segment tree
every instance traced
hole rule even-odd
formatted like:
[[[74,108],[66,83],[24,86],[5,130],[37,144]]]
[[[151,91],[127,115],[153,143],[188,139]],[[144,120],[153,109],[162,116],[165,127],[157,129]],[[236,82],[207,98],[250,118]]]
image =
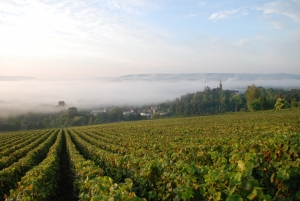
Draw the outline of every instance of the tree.
[[[67,113],[68,118],[73,119],[74,119],[74,117],[79,115],[78,111],[76,107],[69,107]]]
[[[108,116],[106,112],[102,112],[104,113],[98,113],[94,122],[94,124],[107,123],[108,121]]]
[[[259,99],[256,99],[252,101],[250,107],[252,111],[255,111],[262,110],[262,105]]]
[[[261,92],[260,92],[259,88],[258,88],[253,84],[250,86],[248,86],[246,91],[245,92],[245,96],[247,100],[247,106],[249,110],[252,110],[251,105],[253,101],[257,99],[261,96]],[[257,105],[257,103],[253,104],[256,105]]]
[[[81,126],[85,125],[86,121],[85,117],[81,116],[75,116],[73,120],[72,124],[76,126]]]
[[[110,110],[107,113],[109,123],[110,122],[120,121],[124,120],[124,116],[123,111],[121,108],[116,108],[118,107],[114,108]]]
[[[293,98],[291,101],[291,107],[298,107],[298,103],[296,98]]]
[[[228,104],[230,101],[230,97],[231,95],[229,91],[227,90],[224,91],[223,89],[221,92],[220,90],[220,104],[218,110],[219,114],[221,111],[222,113],[228,111],[229,107],[228,109]]]
[[[88,125],[92,125],[93,124],[93,120],[92,117],[90,117],[88,123]]]
[[[293,95],[292,93],[290,97],[291,101],[291,107],[297,107],[298,106],[297,97],[297,96],[294,92]]]
[[[45,117],[42,122],[42,123],[45,128],[49,128],[50,126],[50,120],[46,117]]]
[[[58,103],[58,107],[65,107],[65,102],[63,101],[59,101]]]
[[[156,119],[162,118],[163,116],[159,114],[161,113],[155,113],[153,114],[152,114],[151,118]]]
[[[142,116],[138,113],[139,114],[134,114],[130,113],[132,114],[127,115],[124,117],[126,121],[132,121],[141,120],[142,118]]]
[[[238,105],[241,105],[243,103],[242,99],[239,94],[236,94],[234,95],[230,98],[230,102],[234,104],[235,106],[235,112],[237,112]]]
[[[282,90],[280,90],[276,96],[278,100],[278,98],[284,99],[287,97],[284,95]]]
[[[261,96],[259,98],[260,104],[261,102],[262,110],[267,110],[268,108],[268,104],[269,106],[267,97],[263,94],[261,94]]]
[[[274,107],[276,107],[274,108],[278,110],[282,109],[287,108],[288,104],[288,103],[285,99],[281,98],[278,98],[276,102]]]

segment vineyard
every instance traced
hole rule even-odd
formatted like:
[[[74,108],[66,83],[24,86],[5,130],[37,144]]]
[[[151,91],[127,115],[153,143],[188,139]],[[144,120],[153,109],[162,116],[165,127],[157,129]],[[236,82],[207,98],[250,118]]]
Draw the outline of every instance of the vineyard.
[[[300,109],[271,111],[252,113],[241,113],[212,116],[177,118],[108,124],[60,129],[38,130],[0,134],[0,200],[95,200],[227,200],[300,200]]]

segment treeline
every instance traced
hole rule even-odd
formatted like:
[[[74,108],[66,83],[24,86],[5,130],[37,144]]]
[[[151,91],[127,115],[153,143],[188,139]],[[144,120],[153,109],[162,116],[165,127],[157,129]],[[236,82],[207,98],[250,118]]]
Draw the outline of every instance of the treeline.
[[[292,107],[300,107],[300,91],[298,90],[290,91],[281,89],[277,89],[269,88],[267,89],[253,85],[248,87],[244,94],[239,94],[234,91],[230,90],[222,90],[218,88],[211,89],[207,86],[202,92],[190,93],[182,96],[174,101],[171,105],[169,109],[169,115],[174,116],[204,115],[213,114],[223,113],[227,112],[248,111],[268,110],[273,109],[280,109]]]
[[[96,115],[90,113],[90,111],[80,111],[75,107],[69,107],[68,109],[60,112],[48,114],[28,112],[27,114],[16,116],[18,117],[5,119],[0,122],[0,131],[6,131],[29,130],[33,129],[56,128],[60,128],[72,126],[78,126],[89,125],[122,121],[132,121],[146,119],[139,114],[132,114],[125,116],[123,114],[123,109],[115,107],[103,113],[99,113],[95,116]]]
[[[193,93],[189,93],[180,97],[169,103],[164,103],[157,105],[158,112],[152,114],[152,118],[161,118],[167,116],[180,116],[203,115],[209,115],[230,112],[267,110],[274,109],[280,109],[292,107],[300,107],[300,90],[286,90],[269,88],[267,89],[253,85],[248,87],[243,95],[231,90],[222,90],[218,88],[213,88],[205,87],[204,91]],[[0,131],[11,131],[37,129],[50,128],[59,128],[73,126],[91,125],[121,121],[132,121],[146,119],[148,118],[144,116],[141,116],[139,112],[133,113],[126,115],[123,114],[123,109],[116,107],[108,109],[106,112],[100,112],[95,115],[89,111],[79,111],[74,107],[69,107],[69,108],[56,113],[46,114],[27,112],[29,113],[17,117],[0,120]],[[65,101],[58,101],[58,107],[65,107]]]

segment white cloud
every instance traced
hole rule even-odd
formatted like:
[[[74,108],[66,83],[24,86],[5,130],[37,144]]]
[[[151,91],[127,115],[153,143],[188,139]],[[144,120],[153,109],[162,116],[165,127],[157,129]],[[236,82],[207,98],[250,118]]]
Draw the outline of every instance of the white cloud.
[[[239,41],[234,44],[234,46],[243,47],[247,44],[249,43],[249,39],[240,39]]]
[[[268,34],[260,33],[268,42],[262,40],[258,42],[252,39],[250,44],[245,38],[252,36],[241,35],[244,30],[239,33],[234,33],[231,39],[220,37],[223,28],[218,27],[217,33],[210,30],[211,23],[202,23],[200,28],[192,26],[184,30],[179,30],[184,25],[179,22],[173,27],[174,16],[184,13],[190,13],[189,17],[193,17],[205,15],[211,20],[240,17],[247,14],[246,7],[230,10],[227,6],[211,7],[207,0],[207,5],[203,2],[198,5],[194,1],[184,8],[182,2],[169,3],[171,1],[130,0],[126,1],[114,0],[28,0],[10,0],[0,1],[0,70],[2,74],[13,75],[17,72],[21,75],[35,76],[40,78],[59,77],[89,77],[95,74],[112,76],[135,73],[158,73],[214,72],[227,72],[237,68],[241,65],[246,66],[245,69],[260,70],[267,64],[257,58],[268,45],[278,41],[286,42],[288,38],[271,38]],[[278,54],[269,56],[270,60],[277,59],[279,54],[288,55],[296,51],[291,49],[289,44],[281,44],[287,47],[285,51],[280,51],[284,48],[278,46]],[[292,67],[284,69],[287,71],[300,72],[294,67],[299,60],[296,56],[289,60]],[[221,12],[215,13],[210,16],[206,12],[213,13],[216,8]],[[295,37],[299,36],[299,31],[291,34]],[[201,9],[202,13],[198,14],[194,9]],[[249,68],[255,64],[257,69]],[[62,73],[57,74],[57,67]],[[287,62],[283,56],[282,63]],[[199,38],[197,30],[201,30]],[[239,26],[235,22],[232,26]],[[198,7],[205,5],[203,9]],[[277,24],[278,28],[283,27]]]
[[[286,16],[292,19],[296,22],[300,22],[300,0],[288,0],[282,1],[282,0],[280,1],[276,1],[268,3],[261,7],[256,8],[257,10],[261,10],[262,11],[266,14],[277,14]]]
[[[85,1],[75,0],[55,1],[41,1],[33,0],[29,1],[25,4],[20,0],[13,0],[0,3],[0,22],[14,26],[26,29],[34,30],[38,33],[42,30],[48,34],[73,36],[79,38],[109,39],[121,42],[126,42],[134,40],[142,36],[149,37],[150,30],[153,29],[148,23],[142,20],[139,16],[151,9],[155,9],[158,7],[156,4],[145,1],[130,0],[125,2],[113,0],[107,0],[93,1],[89,0]],[[158,29],[155,33],[159,33]]]
[[[238,17],[242,16],[247,15],[247,13],[245,9],[244,9],[238,8],[240,9],[230,10],[225,10],[215,13],[211,14],[209,18],[208,19],[212,20],[225,19],[231,17]]]
[[[0,42],[2,45],[0,52],[4,49],[3,44],[6,44],[9,51],[4,54],[13,57],[18,53],[24,57],[32,55],[46,56],[55,54],[65,56],[61,51],[77,52],[81,55],[87,55],[87,51],[91,55],[107,55],[111,52],[110,56],[118,54],[122,48],[127,53],[130,48],[134,49],[149,48],[157,48],[162,45],[166,48],[166,44],[162,38],[166,37],[166,32],[152,26],[139,16],[152,9],[158,9],[158,5],[145,0],[139,1],[135,0],[131,0],[124,2],[120,1],[108,0],[93,1],[89,0],[85,1],[75,0],[55,1],[43,1],[33,0],[24,2],[21,0],[13,0],[11,1],[0,2]],[[49,45],[52,46],[53,51],[49,52],[49,49],[44,48]],[[68,55],[74,57],[73,53]]]

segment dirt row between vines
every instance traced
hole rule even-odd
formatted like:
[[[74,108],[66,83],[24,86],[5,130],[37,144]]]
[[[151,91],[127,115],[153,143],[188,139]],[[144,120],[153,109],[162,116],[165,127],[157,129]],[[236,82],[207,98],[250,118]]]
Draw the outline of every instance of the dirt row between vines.
[[[74,176],[71,171],[70,166],[69,158],[66,147],[66,139],[64,131],[63,132],[63,138],[62,151],[60,157],[60,182],[58,188],[58,194],[57,200],[60,201],[75,201],[79,199],[73,194],[75,194],[73,188]]]

